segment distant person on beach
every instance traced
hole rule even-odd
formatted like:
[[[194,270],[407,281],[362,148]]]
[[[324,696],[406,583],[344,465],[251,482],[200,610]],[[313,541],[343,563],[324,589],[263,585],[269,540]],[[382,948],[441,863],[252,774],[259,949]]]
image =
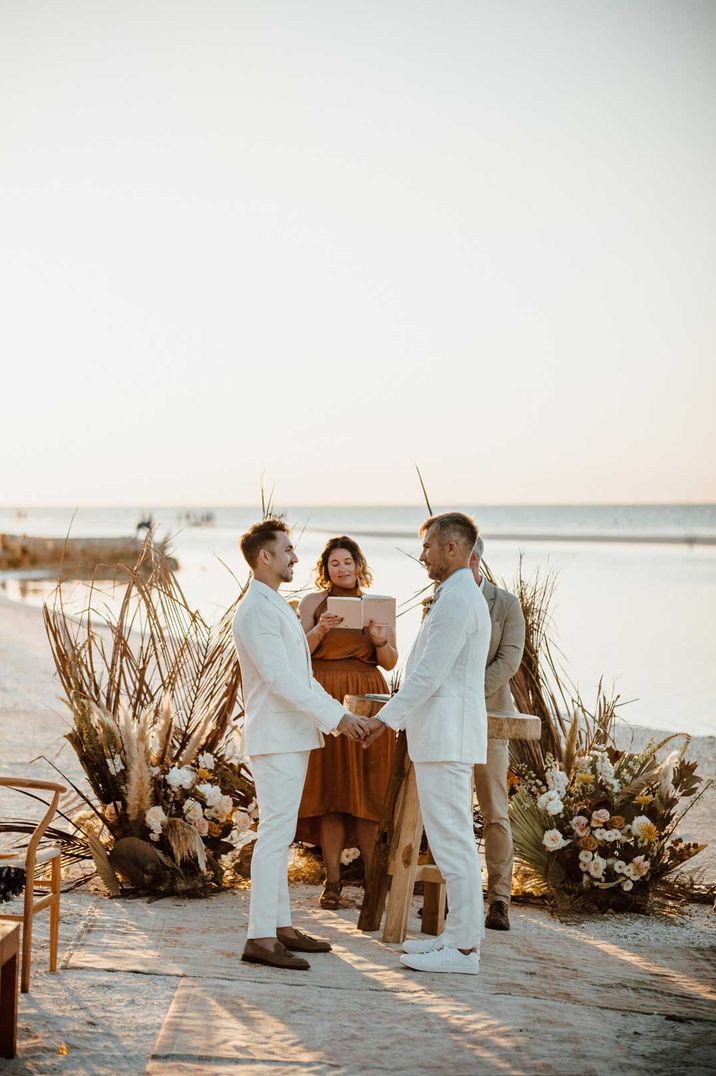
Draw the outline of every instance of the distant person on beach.
[[[253,525],[240,539],[242,552],[253,573],[253,581],[238,607],[233,628],[241,672],[245,710],[244,751],[249,757],[258,802],[259,824],[251,865],[251,891],[248,934],[242,957],[244,961],[291,969],[309,969],[309,961],[293,954],[330,951],[329,942],[312,937],[292,928],[287,871],[289,848],[294,838],[298,811],[311,749],[322,747],[324,733],[340,733],[355,741],[365,736],[370,726],[368,720],[352,716],[312,678],[307,638],[294,611],[278,593],[281,583],[292,581],[296,556],[287,524],[277,517]]]
[[[408,751],[414,765],[420,805],[430,850],[445,881],[450,911],[443,934],[435,938],[404,942],[401,964],[418,971],[475,974],[479,973],[479,947],[484,933],[481,870],[473,829],[473,766],[487,762],[487,716],[485,704],[485,669],[491,631],[488,606],[470,571],[470,559],[479,533],[473,520],[461,512],[450,512],[428,518],[419,529],[424,541],[420,558],[431,578],[439,584],[408,659],[403,686],[371,721],[372,731],[363,743],[368,749],[381,723],[406,731]]]
[[[341,894],[340,867],[343,848],[358,846],[368,871],[392,768],[395,736],[390,732],[378,740],[368,753],[361,750],[360,743],[341,737],[327,741],[324,749],[312,751],[300,809],[296,839],[312,844],[320,844],[326,871],[326,880],[319,901],[322,908],[337,909]],[[316,564],[316,591],[303,597],[299,612],[311,652],[313,675],[331,696],[341,703],[347,694],[388,693],[388,686],[378,667],[393,670],[398,660],[395,636],[391,627],[372,622],[364,629],[339,628],[341,618],[326,611],[328,596],[360,597],[373,578],[360,546],[347,535],[329,539]]]
[[[507,773],[509,762],[509,740],[488,738],[486,763],[474,765],[474,774],[477,797],[484,824],[484,842],[488,881],[488,911],[484,926],[494,930],[510,930],[509,907],[511,897],[513,860],[513,843],[508,811]],[[474,578],[486,600],[491,621],[491,635],[485,674],[486,710],[492,713],[514,713],[515,708],[510,689],[510,681],[520,668],[525,644],[525,621],[519,599],[509,592],[492,584],[480,571],[484,548],[483,539],[478,537],[469,562]]]

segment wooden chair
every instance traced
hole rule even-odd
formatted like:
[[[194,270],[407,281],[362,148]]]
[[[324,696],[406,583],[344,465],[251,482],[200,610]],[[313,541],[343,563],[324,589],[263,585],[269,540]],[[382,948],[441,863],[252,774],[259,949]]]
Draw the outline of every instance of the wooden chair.
[[[49,971],[56,973],[59,933],[61,864],[61,849],[53,846],[39,847],[42,838],[56,812],[60,795],[66,791],[65,787],[57,783],[24,778],[0,777],[0,786],[16,790],[28,789],[53,793],[47,812],[34,830],[26,849],[9,855],[3,854],[0,861],[4,866],[16,866],[24,869],[26,875],[23,911],[21,915],[0,912],[0,920],[10,920],[22,923],[21,979],[21,992],[29,992],[33,919],[36,913],[46,908],[50,909],[50,950]],[[43,897],[35,899],[35,889],[49,890]],[[49,868],[50,878],[36,877],[36,873],[45,874]]]

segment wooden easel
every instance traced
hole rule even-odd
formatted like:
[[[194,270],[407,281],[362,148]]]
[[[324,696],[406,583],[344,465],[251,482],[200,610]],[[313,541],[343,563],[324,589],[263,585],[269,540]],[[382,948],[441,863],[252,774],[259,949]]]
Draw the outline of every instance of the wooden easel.
[[[400,732],[397,738],[393,772],[380,823],[371,867],[366,877],[365,890],[358,926],[363,931],[379,930],[385,910],[383,941],[397,944],[405,939],[415,882],[424,882],[423,932],[435,935],[442,933],[445,915],[445,883],[429,851],[425,862],[420,862],[420,847],[424,831],[413,765],[408,757],[405,733]],[[488,733],[491,738],[540,740],[541,724],[539,717],[515,713],[511,714],[488,714]],[[359,696],[345,696],[344,705],[352,712],[364,716],[375,709],[376,703]]]

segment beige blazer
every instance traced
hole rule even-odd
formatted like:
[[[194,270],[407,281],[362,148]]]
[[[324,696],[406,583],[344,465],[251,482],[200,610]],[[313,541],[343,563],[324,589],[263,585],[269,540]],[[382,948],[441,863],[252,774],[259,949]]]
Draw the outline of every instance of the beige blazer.
[[[491,621],[491,636],[485,675],[485,687],[486,705],[488,712],[514,713],[515,708],[510,689],[510,680],[517,672],[521,663],[525,641],[525,623],[520,602],[516,595],[494,585],[484,578],[483,594],[487,603]]]

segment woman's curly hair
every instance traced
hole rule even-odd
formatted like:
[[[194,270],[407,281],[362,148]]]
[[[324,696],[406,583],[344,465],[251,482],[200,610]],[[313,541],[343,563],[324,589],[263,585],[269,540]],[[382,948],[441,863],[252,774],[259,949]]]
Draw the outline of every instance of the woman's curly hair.
[[[328,564],[331,554],[338,549],[344,549],[351,554],[356,565],[357,580],[359,587],[366,588],[371,585],[373,577],[363,553],[357,543],[346,535],[331,538],[327,543],[317,561],[315,570],[316,584],[320,590],[328,590],[332,586],[328,569]]]

